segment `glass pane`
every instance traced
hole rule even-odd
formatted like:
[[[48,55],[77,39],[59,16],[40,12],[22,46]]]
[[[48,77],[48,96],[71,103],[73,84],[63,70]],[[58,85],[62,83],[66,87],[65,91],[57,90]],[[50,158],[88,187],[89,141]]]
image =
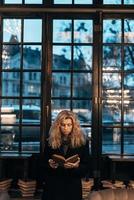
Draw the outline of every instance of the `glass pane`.
[[[51,117],[52,121],[54,121],[58,113],[64,109],[66,110],[70,110],[70,100],[58,99],[60,100],[52,100],[51,103],[52,112],[51,113]]]
[[[103,125],[118,125],[121,121],[121,102],[116,100],[106,100],[108,101],[103,101],[102,114],[102,121]]]
[[[81,5],[88,4],[92,4],[93,2],[93,0],[83,0],[85,1],[79,0],[74,0],[74,4],[83,4]]]
[[[121,68],[121,47],[113,46],[103,46],[103,70],[120,70]]]
[[[25,19],[24,22],[24,42],[41,42],[42,38],[42,20],[38,19]]]
[[[40,145],[39,138],[38,136],[38,141],[32,142],[34,141],[26,142],[22,142],[22,152],[39,152],[40,150]],[[24,130],[25,132],[25,127]]]
[[[38,99],[23,99],[23,105],[26,106],[30,106],[28,107],[34,106],[32,107],[37,107],[37,109],[40,108],[41,104],[40,105],[40,100]]]
[[[127,43],[134,43],[134,20],[130,20],[126,19],[124,21],[124,41]]]
[[[134,123],[134,102],[132,101],[125,101],[124,104],[124,125],[133,125]]]
[[[15,106],[19,106],[19,100],[17,99],[2,99],[2,107],[7,108],[7,110],[7,111],[6,111],[6,108],[5,111],[4,110],[2,111],[1,109],[2,112],[8,112],[8,107],[13,107],[13,104]]]
[[[124,88],[127,89],[134,89],[134,73],[130,73],[132,74],[125,74],[124,79]]]
[[[53,20],[53,42],[60,43],[70,43],[71,41],[72,24],[72,20]]]
[[[39,124],[40,122],[41,113],[40,108],[39,106],[31,105],[23,105],[22,110],[23,108],[23,112],[22,117],[23,115],[22,122],[24,124]]]
[[[103,0],[103,4],[121,4],[121,0],[111,0],[113,1],[109,0]]]
[[[54,0],[54,4],[72,4],[72,0]]]
[[[91,125],[92,108],[92,106],[91,101],[87,100],[76,100],[74,101],[73,102],[73,113],[74,111],[77,115],[79,120],[80,120],[80,124],[85,125]]]
[[[133,70],[134,68],[134,61],[133,63],[134,55],[134,47],[132,46],[127,46],[125,47],[124,48],[124,69],[127,70]]]
[[[24,46],[23,47],[23,68],[26,69],[41,69],[41,55],[42,57],[41,46],[39,45],[26,45]]]
[[[92,20],[74,20],[74,42],[77,43],[88,43],[93,42],[93,25]]]
[[[26,72],[24,73],[23,74],[23,96],[40,96],[41,90],[40,92],[41,88],[41,73],[39,72]]]
[[[20,57],[21,59],[20,50],[20,46],[18,45],[3,45],[2,58],[2,68],[5,69],[19,69],[20,67]]]
[[[116,89],[121,88],[121,74],[119,73],[103,73],[102,82],[103,80],[103,89]]]
[[[53,48],[53,69],[60,70],[65,70],[70,69],[71,63],[71,47],[69,46],[58,46],[54,45]]]
[[[2,72],[2,96],[19,96],[20,88],[20,73],[18,72]]]
[[[119,20],[115,19],[111,19],[109,20],[103,20],[103,43],[120,43],[121,41],[121,20],[117,19]]]
[[[133,154],[134,152],[134,128],[125,128],[123,132],[124,134],[124,153],[131,154]]]
[[[42,4],[42,1],[44,0],[25,0],[25,4]]]
[[[53,73],[52,76],[52,96],[55,97],[69,97],[70,95],[70,80],[71,76],[70,78],[70,73]]]
[[[75,46],[74,49],[74,69],[77,70],[91,70],[92,68],[92,47],[90,46]]]
[[[18,139],[19,135],[18,136],[19,131],[19,127],[15,126],[10,126],[12,125],[8,126],[7,125],[5,126],[1,126],[0,142],[0,151],[4,152],[6,151],[10,152],[8,151],[18,151],[18,141],[17,143]]]
[[[87,98],[91,97],[92,93],[92,77],[91,73],[74,73],[73,76],[73,97],[83,97]]]
[[[129,4],[134,5],[134,0],[124,0],[124,4],[128,4],[129,6]]]
[[[6,42],[17,43],[21,41],[21,20],[19,19],[4,19],[3,22],[3,41]]]
[[[115,89],[117,90],[111,89],[106,89],[108,90],[103,90],[103,97],[112,98],[121,98],[121,90]]]
[[[21,4],[22,2],[22,0],[5,0],[5,4]]]
[[[102,152],[105,153],[120,153],[121,147],[121,129],[119,128],[113,127],[115,128],[108,128],[104,127],[102,133]]]

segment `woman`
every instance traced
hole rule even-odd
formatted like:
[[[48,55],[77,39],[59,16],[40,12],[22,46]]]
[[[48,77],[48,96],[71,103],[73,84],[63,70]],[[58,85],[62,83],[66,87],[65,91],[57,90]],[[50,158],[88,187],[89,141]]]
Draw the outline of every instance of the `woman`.
[[[45,186],[42,198],[44,200],[82,200],[82,191],[81,178],[85,176],[88,170],[89,150],[89,145],[80,127],[79,121],[74,113],[70,111],[64,110],[58,114],[56,119],[50,128],[49,137],[45,146],[44,158],[44,162],[45,168],[44,167],[45,175]],[[66,158],[78,154],[78,160],[73,163],[68,162],[63,164],[64,165],[59,165],[58,162],[54,161],[52,158],[54,154],[62,155]]]

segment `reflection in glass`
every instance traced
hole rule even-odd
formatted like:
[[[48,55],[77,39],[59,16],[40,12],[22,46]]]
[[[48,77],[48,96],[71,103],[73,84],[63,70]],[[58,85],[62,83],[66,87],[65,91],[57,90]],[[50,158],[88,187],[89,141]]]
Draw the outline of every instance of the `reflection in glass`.
[[[26,45],[24,46],[23,47],[23,68],[26,69],[41,69],[41,46],[39,45]]]
[[[41,83],[41,73],[39,72],[26,72],[24,73],[23,74],[23,96],[40,96],[41,88],[40,89],[41,85],[40,87]]]
[[[74,42],[77,43],[88,43],[93,41],[93,25],[92,20],[74,20]]]
[[[34,106],[39,108],[41,106],[40,101],[39,99],[26,99],[26,97],[23,101],[23,105],[26,106]]]
[[[124,104],[124,125],[133,125],[134,123],[134,102],[132,101],[133,102],[129,101],[125,101]]]
[[[125,19],[124,22],[124,41],[127,43],[134,43],[134,20]]]
[[[72,4],[72,0],[54,0],[54,4]]]
[[[121,66],[121,47],[117,46],[119,47],[115,46],[103,46],[103,70],[120,70]]]
[[[59,99],[57,100],[52,100],[51,103],[52,112],[51,113],[51,120],[54,121],[58,113],[64,109],[66,110],[70,110],[70,100]]]
[[[129,4],[134,5],[134,1],[132,0],[124,0],[124,4],[128,4],[129,6]]]
[[[124,69],[127,70],[133,70],[134,68],[134,61],[133,63],[134,55],[134,47],[132,46],[125,46],[124,49]]]
[[[65,72],[63,73],[53,73],[52,76],[52,96],[55,97],[69,97],[70,95],[70,73],[65,73]]]
[[[103,84],[103,88],[106,89],[116,89],[121,88],[121,74],[119,73],[103,73],[103,78],[102,76]]]
[[[19,100],[17,99],[11,99],[7,98],[9,99],[2,99],[2,107],[8,107],[6,108],[11,107],[12,107],[12,105],[20,106],[19,105]],[[1,112],[7,112],[5,111],[7,110],[3,111]]]
[[[123,132],[124,134],[124,153],[129,154],[133,154],[134,152],[134,128],[124,128]]]
[[[103,43],[117,43],[121,42],[121,20],[117,19],[119,20],[115,19],[111,19],[109,20],[103,20]]]
[[[77,115],[79,120],[80,120],[80,124],[84,124],[82,125],[86,124],[91,125],[92,108],[91,101],[87,100],[86,100],[77,100],[73,101],[73,113],[74,111]]]
[[[5,0],[5,2],[4,0],[5,4],[21,4],[22,2],[22,0]]]
[[[22,126],[22,137],[21,141],[23,142],[23,151],[27,149],[28,151],[32,151],[34,149],[35,152],[37,147],[38,148],[39,143],[40,139],[40,127],[38,126]]]
[[[21,112],[23,112],[22,117],[22,123],[25,124],[38,124],[40,123],[40,119],[41,113],[40,108],[39,106],[31,105],[23,105],[22,107],[23,111]]]
[[[25,0],[25,4],[42,4],[42,1],[44,0]]]
[[[121,102],[116,100],[106,100],[108,101],[103,101],[102,114],[102,123],[106,125],[113,125],[113,124],[115,125],[120,123],[121,121]]]
[[[21,41],[21,20],[19,19],[4,19],[3,22],[3,42],[6,42],[17,43]]]
[[[92,93],[92,77],[91,73],[74,73],[73,76],[73,97],[87,97],[85,98],[91,97]]]
[[[54,45],[53,48],[53,69],[60,70],[65,70],[70,69],[71,61],[71,47],[69,46],[58,46]]]
[[[41,42],[42,38],[42,20],[40,19],[25,19],[24,22],[24,42]]]
[[[125,74],[124,79],[124,88],[127,89],[134,89],[134,73],[130,73],[132,74]]]
[[[2,96],[18,96],[20,95],[19,91],[20,93],[20,73],[18,72],[2,72]]]
[[[83,4],[81,5],[88,4],[92,4],[93,2],[93,0],[83,0],[85,1],[79,0],[74,0],[74,4]]]
[[[20,45],[3,45],[2,56],[2,68],[5,69],[19,69],[20,67]]]
[[[74,69],[77,70],[91,70],[92,68],[92,47],[90,46],[74,46]]]
[[[121,98],[121,90],[115,89],[117,90],[113,89],[106,89],[108,90],[103,90],[103,97],[112,98]]]
[[[121,4],[121,0],[111,0],[113,1],[109,0],[103,0],[103,4]]]
[[[72,20],[53,20],[53,42],[62,43],[70,43],[71,41],[72,24]]]
[[[102,152],[105,153],[120,153],[121,149],[121,129],[119,128],[113,127],[115,128],[110,128],[104,127],[102,131]]]

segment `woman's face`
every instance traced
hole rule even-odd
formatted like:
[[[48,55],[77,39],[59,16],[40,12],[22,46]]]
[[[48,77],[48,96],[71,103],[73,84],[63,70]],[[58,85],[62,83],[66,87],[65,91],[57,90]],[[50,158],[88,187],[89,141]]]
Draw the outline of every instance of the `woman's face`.
[[[61,121],[60,126],[61,133],[65,136],[67,136],[72,132],[73,124],[71,119],[69,118],[67,119],[65,119]]]

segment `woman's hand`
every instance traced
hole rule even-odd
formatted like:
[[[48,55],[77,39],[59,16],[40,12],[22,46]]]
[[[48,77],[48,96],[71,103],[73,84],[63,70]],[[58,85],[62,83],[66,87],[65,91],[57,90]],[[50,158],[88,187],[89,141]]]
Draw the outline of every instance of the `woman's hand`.
[[[55,169],[59,166],[58,163],[57,164],[54,160],[50,159],[48,161],[51,168]]]
[[[77,159],[79,160],[74,163],[72,163],[68,162],[64,164],[64,168],[68,169],[77,168],[79,167],[80,162],[80,158]]]

